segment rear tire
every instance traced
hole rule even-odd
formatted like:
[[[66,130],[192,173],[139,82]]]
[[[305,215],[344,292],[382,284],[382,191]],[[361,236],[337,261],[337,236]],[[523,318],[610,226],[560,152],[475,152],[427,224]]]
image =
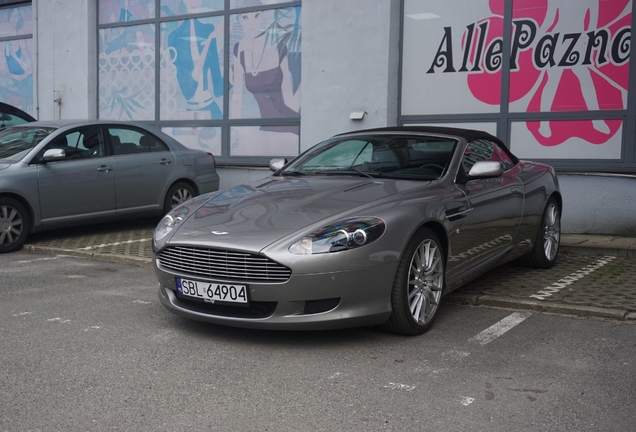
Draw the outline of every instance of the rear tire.
[[[0,253],[7,253],[15,251],[21,248],[25,242],[30,230],[30,217],[23,205],[13,198],[5,197],[0,197]]]
[[[392,314],[383,328],[389,331],[405,335],[418,335],[422,334],[430,329],[437,316],[445,283],[445,264],[443,248],[436,234],[428,228],[422,228],[415,234],[406,247],[399,264],[391,294]]]
[[[555,198],[551,196],[546,205],[532,251],[522,258],[522,263],[531,267],[547,269],[551,268],[555,263],[557,258],[560,242],[560,217],[561,213],[559,205]]]
[[[194,197],[195,193],[194,189],[188,184],[183,182],[180,182],[175,184],[171,187],[166,195],[164,206],[164,214],[168,213],[171,210],[177,206]]]

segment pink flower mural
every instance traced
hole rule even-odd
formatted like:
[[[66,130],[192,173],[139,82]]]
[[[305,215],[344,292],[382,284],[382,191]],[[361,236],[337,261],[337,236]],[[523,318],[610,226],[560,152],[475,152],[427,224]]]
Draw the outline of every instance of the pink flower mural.
[[[579,0],[575,2],[552,0],[514,0],[511,44],[509,102],[511,112],[548,112],[614,110],[626,109],[631,31],[631,0]],[[467,75],[468,87],[475,98],[490,105],[499,105],[500,99],[501,66],[495,62],[503,57],[495,55],[501,51],[504,6],[504,0],[489,0],[489,7],[493,15],[476,23],[473,31],[469,28],[463,33],[462,50],[471,53],[470,62],[482,62]],[[575,136],[593,144],[604,144],[621,128],[621,120],[599,120],[592,120],[527,122],[527,128],[542,146],[556,146]],[[485,46],[491,55],[478,56]]]

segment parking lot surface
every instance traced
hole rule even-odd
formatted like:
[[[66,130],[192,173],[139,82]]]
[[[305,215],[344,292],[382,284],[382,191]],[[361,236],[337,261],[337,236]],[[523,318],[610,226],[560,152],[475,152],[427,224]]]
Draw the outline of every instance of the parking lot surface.
[[[547,271],[521,267],[513,263],[505,265],[488,273],[447,296],[446,302],[578,315],[621,320],[636,321],[636,239],[605,236],[563,235],[560,255],[556,265]],[[25,246],[25,250],[37,253],[78,256],[83,258],[139,265],[146,267],[152,267],[152,234],[159,219],[152,218],[51,231],[32,235]]]
[[[384,332],[375,327],[309,332],[240,329],[193,321],[171,314],[160,305],[152,268],[60,255],[44,255],[22,251],[0,255],[0,365],[0,431],[295,431],[630,431],[636,422],[633,402],[636,398],[636,326],[624,320],[575,319],[565,315],[442,303],[435,326],[423,336],[407,337]]]

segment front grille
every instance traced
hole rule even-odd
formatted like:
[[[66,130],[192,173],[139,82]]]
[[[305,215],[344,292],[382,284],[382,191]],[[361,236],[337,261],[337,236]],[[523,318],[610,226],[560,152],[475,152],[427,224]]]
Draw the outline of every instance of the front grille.
[[[246,253],[198,247],[191,247],[173,246],[163,250],[158,255],[160,266],[166,269],[201,277],[232,281],[257,282],[285,282],[291,277],[291,270],[261,255]]]

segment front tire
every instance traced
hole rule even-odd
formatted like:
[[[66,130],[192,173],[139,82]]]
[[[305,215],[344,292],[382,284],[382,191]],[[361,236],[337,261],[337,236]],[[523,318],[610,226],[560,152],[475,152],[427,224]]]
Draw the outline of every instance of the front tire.
[[[443,248],[436,234],[428,228],[421,228],[408,243],[399,264],[391,294],[392,314],[383,329],[396,333],[407,335],[418,335],[422,334],[430,329],[437,316],[445,283],[445,264]]]
[[[171,210],[177,206],[194,197],[195,193],[194,189],[188,184],[183,182],[180,182],[175,184],[171,187],[166,195],[164,206],[164,214],[168,213]]]
[[[523,258],[523,263],[528,266],[538,268],[549,269],[555,264],[557,257],[560,244],[560,217],[561,213],[559,205],[555,198],[551,197],[546,204],[537,236],[531,252]]]
[[[30,230],[30,217],[24,206],[14,199],[7,197],[0,197],[0,253],[6,253],[13,252],[21,248],[25,242]]]

